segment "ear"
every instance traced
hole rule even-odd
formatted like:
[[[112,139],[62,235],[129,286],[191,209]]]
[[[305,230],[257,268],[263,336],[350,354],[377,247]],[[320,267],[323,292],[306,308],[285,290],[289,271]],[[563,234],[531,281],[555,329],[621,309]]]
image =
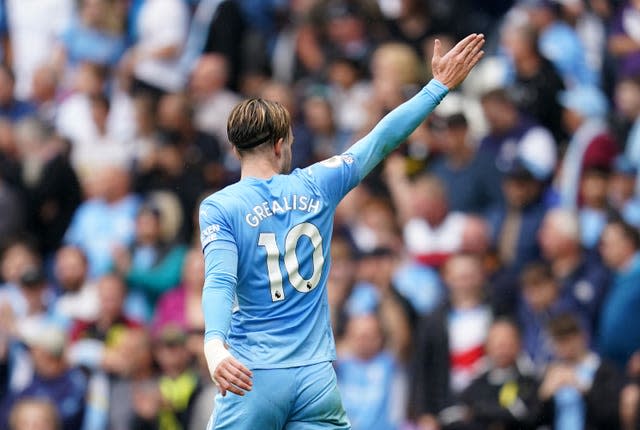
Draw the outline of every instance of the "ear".
[[[236,146],[235,145],[231,145],[232,147],[232,151],[235,156],[239,159],[241,159],[240,154]]]
[[[284,145],[284,139],[282,138],[280,138],[275,142],[274,147],[274,151],[277,158],[280,158],[282,153],[282,149]]]

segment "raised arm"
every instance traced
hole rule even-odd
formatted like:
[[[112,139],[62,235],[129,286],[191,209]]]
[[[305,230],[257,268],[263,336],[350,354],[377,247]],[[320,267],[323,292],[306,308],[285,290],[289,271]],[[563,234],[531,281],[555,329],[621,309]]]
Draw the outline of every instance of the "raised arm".
[[[399,146],[433,110],[447,94],[449,90],[460,84],[483,55],[482,47],[484,43],[484,36],[480,34],[471,34],[461,41],[450,51],[442,56],[440,40],[436,40],[432,60],[433,79],[415,96],[395,109],[383,118],[369,134],[349,148],[346,152],[355,158],[359,169],[360,180],[364,177],[391,152]]]

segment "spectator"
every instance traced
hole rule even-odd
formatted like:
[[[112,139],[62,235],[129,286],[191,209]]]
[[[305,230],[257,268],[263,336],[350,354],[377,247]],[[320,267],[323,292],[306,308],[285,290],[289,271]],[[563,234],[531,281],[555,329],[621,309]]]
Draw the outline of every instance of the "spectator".
[[[202,252],[196,249],[190,249],[185,255],[182,267],[182,276],[180,286],[163,294],[156,306],[153,322],[153,326],[156,332],[164,325],[173,324],[185,330],[189,333],[204,331],[204,317],[201,306],[202,287],[204,283],[204,261]]]
[[[86,256],[79,247],[67,246],[59,249],[55,259],[55,277],[57,285],[60,289],[60,294],[53,307],[53,313],[63,319],[70,322],[76,320],[93,321],[97,319],[100,307],[99,297],[96,284],[88,280],[88,264]]]
[[[236,94],[226,88],[229,77],[229,67],[227,59],[222,54],[208,54],[199,59],[192,74],[190,84],[190,92],[195,104],[194,109],[194,124],[197,130],[215,136],[219,147],[218,154],[226,153],[228,142],[226,125],[228,117],[232,109],[240,100]]]
[[[560,102],[564,109],[563,116],[563,122],[570,137],[570,141],[562,162],[559,193],[562,205],[571,208],[577,207],[581,203],[579,192],[582,173],[584,166],[610,168],[612,162],[619,149],[608,131],[605,120],[608,110],[608,103],[604,94],[597,87],[579,87],[571,89],[560,94]]]
[[[576,213],[570,210],[558,208],[548,211],[538,232],[538,240],[543,256],[550,265],[554,277],[561,287],[560,291],[561,301],[571,303],[570,307],[588,324],[585,328],[588,333],[595,333],[597,328],[602,305],[608,292],[611,279],[611,274],[599,259],[589,255],[581,246],[580,224]]]
[[[31,3],[15,0],[10,0],[5,2],[4,10],[9,30],[10,62],[17,79],[15,94],[18,99],[26,101],[31,95],[34,70],[50,59],[51,48],[69,25],[73,15],[74,2],[70,0],[47,0],[43,2]]]
[[[521,160],[515,160],[505,174],[502,184],[505,203],[491,209],[487,216],[488,223],[491,227],[492,244],[504,269],[512,272],[516,272],[529,262],[537,260],[540,256],[540,251],[535,236],[541,224],[547,208],[543,200],[543,183]]]
[[[562,299],[560,285],[554,277],[549,266],[543,263],[532,263],[524,268],[521,277],[521,290],[520,299],[517,306],[517,313],[518,321],[522,330],[522,339],[524,351],[534,364],[536,371],[543,371],[553,357],[553,352],[551,346],[551,340],[547,328],[548,323],[555,317],[564,313],[574,310],[573,303]]]
[[[491,159],[478,152],[470,134],[469,125],[463,113],[450,114],[446,119],[446,138],[441,157],[435,159],[429,170],[445,184],[450,205],[452,211],[468,212],[481,214],[485,212],[488,208],[501,200],[501,196],[494,185],[496,171]]]
[[[60,102],[58,89],[60,82],[60,76],[52,64],[43,64],[34,71],[32,86],[32,95],[29,100],[35,105],[35,113],[42,121],[51,126],[55,124]]]
[[[78,178],[70,163],[69,156],[69,142],[55,135],[49,134],[42,122],[30,119],[20,123],[16,129],[18,143],[22,154],[22,176],[21,186],[26,196],[27,214],[26,219],[28,227],[38,240],[38,246],[45,257],[49,258],[61,244],[65,232],[69,226],[74,212],[81,202],[83,196]]]
[[[407,250],[412,257],[424,264],[429,266],[438,267],[452,254],[461,249],[463,233],[466,215],[459,212],[450,212],[444,185],[438,178],[428,174],[422,174],[410,182],[404,173],[402,163],[390,160],[387,177],[387,182],[396,207],[398,212],[398,217],[403,226],[403,237]]]
[[[62,422],[62,430],[75,430],[81,427],[85,404],[86,378],[79,369],[68,367],[64,357],[65,334],[62,330],[50,324],[32,327],[30,331],[23,334],[24,340],[29,347],[32,358],[33,357],[35,373],[33,379],[23,390],[5,397],[0,408],[0,422],[4,428],[8,428],[8,415],[13,405],[21,399],[37,396],[45,398],[54,403]]]
[[[618,60],[618,73],[620,77],[630,77],[637,76],[640,72],[640,37],[637,32],[637,17],[640,10],[640,3],[636,0],[628,0],[623,3],[612,22],[612,30],[608,45],[610,51]]]
[[[81,204],[75,212],[70,226],[65,235],[65,243],[77,246],[86,253],[89,263],[89,269],[90,277],[100,276],[108,272],[113,266],[112,252],[117,246],[126,247],[133,242],[135,234],[135,217],[139,205],[137,196],[130,192],[130,180],[128,172],[119,167],[111,166],[105,166],[94,173],[93,196]]]
[[[134,79],[132,90],[135,94],[146,93],[157,101],[163,94],[181,90],[184,84],[185,76],[179,62],[180,54],[187,37],[189,15],[187,7],[181,0],[148,0],[142,3],[137,19],[136,26],[138,38],[136,42],[127,52],[123,60],[125,73]],[[170,21],[172,25],[165,25]]]
[[[563,81],[554,67],[538,50],[538,36],[535,29],[527,25],[508,24],[502,30],[502,44],[505,48],[515,69],[515,78],[509,89],[510,93],[519,109],[530,114],[537,121],[551,132],[557,142],[561,142],[565,136],[561,120],[561,107],[557,99],[559,92],[564,89]]]
[[[553,63],[560,73],[568,87],[579,85],[597,85],[600,79],[599,70],[592,69],[587,62],[584,46],[574,29],[559,17],[560,8],[559,4],[551,0],[530,0],[525,2],[526,8],[533,25],[540,35],[539,44],[540,52]]]
[[[303,106],[303,115],[305,124],[308,126],[313,136],[313,154],[315,160],[323,160],[329,158],[335,154],[344,152],[350,146],[351,140],[351,134],[339,128],[334,118],[335,117],[332,106],[324,90],[320,90],[316,93],[311,90],[311,94],[305,98]]]
[[[386,21],[390,38],[412,47],[418,55],[422,55],[422,49],[428,37],[450,32],[452,23],[449,23],[432,14],[431,9],[439,9],[432,6],[429,1],[415,0],[404,0],[399,3],[398,10],[394,17]]]
[[[60,42],[55,51],[53,60],[58,72],[64,75],[66,70],[72,71],[74,67],[85,61],[105,66],[112,66],[116,64],[125,49],[124,37],[113,32],[109,22],[111,4],[104,0],[84,0],[80,2],[78,15],[62,35]]]
[[[417,332],[415,351],[413,356],[410,386],[410,410],[415,418],[420,429],[436,428],[447,415],[446,410],[457,403],[459,394],[481,373],[485,354],[484,345],[492,317],[492,311],[484,301],[486,279],[484,274],[481,260],[476,256],[469,254],[456,254],[448,259],[443,269],[443,278],[449,293],[449,300],[420,322]]]
[[[586,165],[583,168],[580,184],[579,194],[581,198],[581,204],[578,210],[582,244],[586,249],[590,250],[595,248],[607,221],[614,212],[607,199],[607,191],[610,174],[610,166]]]
[[[363,79],[362,71],[357,63],[347,58],[336,58],[330,63],[328,72],[329,94],[329,99],[332,105],[334,114],[334,119],[338,128],[350,133],[356,132],[363,129],[367,120],[367,108],[372,93],[372,89],[370,83]]]
[[[640,256],[637,252],[640,248],[640,240],[636,229],[622,221],[612,221],[605,227],[600,244],[600,251],[604,261],[613,271],[614,275],[609,292],[603,304],[598,333],[598,345],[600,353],[605,357],[613,361],[621,368],[625,367],[632,354],[640,348],[640,331],[636,330],[638,326],[635,322],[636,310],[640,300]]]
[[[346,305],[349,316],[367,314],[377,311],[380,315],[383,330],[389,335],[388,346],[396,355],[400,359],[406,359],[409,349],[412,329],[415,325],[416,319],[416,313],[410,302],[397,291],[393,284],[393,275],[398,263],[397,258],[390,248],[377,248],[370,251],[362,253],[358,262],[356,282]]]
[[[0,67],[0,117],[4,118],[14,123],[26,117],[35,113],[35,107],[28,102],[17,100],[14,95],[15,81],[15,77],[8,65],[2,64]]]
[[[129,288],[129,303],[139,306],[141,320],[146,321],[150,320],[157,301],[162,294],[178,285],[185,255],[187,250],[183,245],[178,245],[172,240],[165,240],[162,234],[162,213],[160,208],[151,201],[142,205],[136,217],[136,229],[134,243],[128,248],[121,247],[114,249],[114,261],[115,269],[125,280]]]
[[[54,404],[51,401],[38,398],[25,398],[17,402],[12,408],[9,419],[9,430],[61,430],[61,424],[59,416]]]
[[[355,430],[363,429],[380,430],[395,430],[400,428],[404,415],[406,403],[406,379],[401,367],[399,358],[395,354],[393,348],[386,347],[380,319],[376,314],[353,316],[347,324],[345,339],[346,350],[336,361],[336,375],[346,411]]]
[[[619,213],[625,221],[636,227],[640,227],[640,201],[636,195],[635,191],[638,174],[638,168],[624,155],[620,155],[614,161],[612,170],[607,187],[607,200],[612,209]]]
[[[524,114],[520,113],[506,91],[502,89],[487,91],[481,98],[483,112],[488,124],[489,132],[480,142],[479,153],[495,161],[498,172],[503,172],[509,170],[516,159],[524,160],[539,179],[548,179],[552,174],[556,165],[556,149],[554,140],[549,131],[534,122]],[[494,172],[495,186],[499,188],[500,174]]]
[[[189,350],[185,346],[188,336],[180,327],[168,325],[161,329],[155,341],[154,348],[154,355],[159,365],[160,373],[158,377],[157,386],[152,386],[145,390],[136,390],[133,394],[133,406],[135,413],[132,427],[137,428],[173,428],[184,429],[189,428],[194,400],[201,388],[197,373],[189,368],[191,357]]]
[[[630,128],[624,141],[625,153],[629,160],[637,166],[640,164],[640,138],[640,79],[627,78],[619,81],[616,87],[615,94],[615,99],[617,107],[624,120],[630,123]]]
[[[542,402],[541,423],[551,425],[553,429],[602,429],[619,428],[619,397],[623,381],[620,374],[613,366],[596,354],[589,351],[587,336],[577,319],[572,314],[565,314],[557,317],[549,323],[549,330],[552,338],[556,359],[548,368],[539,388],[539,397]]]
[[[524,430],[533,428],[539,411],[539,403],[537,399],[537,388],[538,384],[535,377],[520,356],[521,351],[520,336],[516,324],[508,320],[496,320],[489,330],[485,347],[488,361],[488,369],[477,378],[470,385],[461,395],[462,402],[468,409],[467,429],[477,429],[500,428],[507,430]]]

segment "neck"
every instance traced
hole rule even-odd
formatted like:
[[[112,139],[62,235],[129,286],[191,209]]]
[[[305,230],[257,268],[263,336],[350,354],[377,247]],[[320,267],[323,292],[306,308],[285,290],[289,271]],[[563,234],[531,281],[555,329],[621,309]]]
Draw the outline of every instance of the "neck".
[[[569,275],[578,265],[580,261],[581,257],[578,252],[573,252],[569,254],[564,256],[559,256],[555,258],[552,264],[552,268],[555,276],[559,278],[563,278]]]
[[[253,157],[251,158],[246,158],[242,161],[241,174],[241,179],[244,179],[248,177],[252,177],[260,179],[269,179],[278,174],[273,162],[263,157]]]

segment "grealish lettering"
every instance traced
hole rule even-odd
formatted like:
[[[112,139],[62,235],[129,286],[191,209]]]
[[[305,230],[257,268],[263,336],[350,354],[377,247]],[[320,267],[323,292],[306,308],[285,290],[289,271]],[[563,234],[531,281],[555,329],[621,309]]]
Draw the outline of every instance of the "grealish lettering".
[[[245,214],[245,222],[252,227],[257,227],[261,221],[269,217],[274,216],[292,211],[298,211],[308,213],[318,213],[322,207],[322,201],[312,196],[292,194],[276,200],[262,202],[254,206],[249,213]]]

